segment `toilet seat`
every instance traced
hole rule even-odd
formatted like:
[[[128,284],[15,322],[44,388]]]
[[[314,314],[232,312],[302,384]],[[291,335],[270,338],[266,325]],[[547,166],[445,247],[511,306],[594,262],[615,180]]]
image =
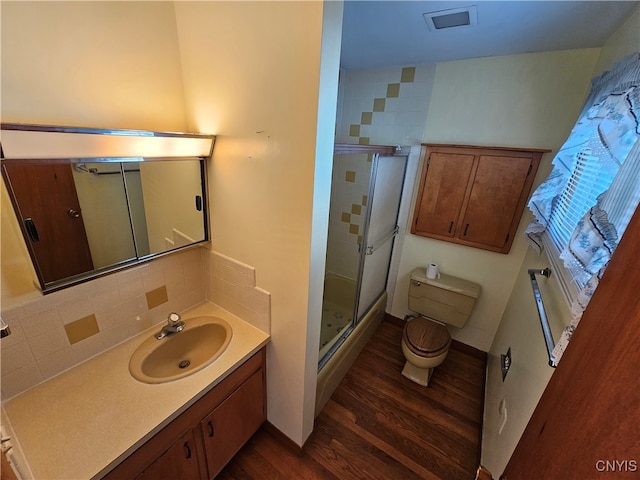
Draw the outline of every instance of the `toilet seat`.
[[[415,317],[407,322],[403,331],[403,339],[408,349],[416,355],[425,358],[437,357],[448,351],[451,343],[451,337],[445,326],[424,317]]]

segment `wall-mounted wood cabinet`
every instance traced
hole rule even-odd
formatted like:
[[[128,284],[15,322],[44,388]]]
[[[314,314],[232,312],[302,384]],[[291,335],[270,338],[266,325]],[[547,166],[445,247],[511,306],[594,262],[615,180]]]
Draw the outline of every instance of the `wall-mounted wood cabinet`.
[[[422,144],[426,149],[411,231],[414,234],[506,254],[510,249],[536,174],[542,155],[550,150],[429,144]]]

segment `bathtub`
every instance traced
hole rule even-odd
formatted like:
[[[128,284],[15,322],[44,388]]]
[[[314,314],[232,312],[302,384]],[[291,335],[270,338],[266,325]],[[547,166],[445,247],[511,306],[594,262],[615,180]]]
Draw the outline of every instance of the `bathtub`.
[[[387,296],[385,291],[366,313],[358,324],[318,372],[316,398],[315,415],[318,415],[335,390],[342,379],[366,344],[379,326],[384,316]],[[356,290],[356,281],[328,272],[325,278],[325,290],[323,302],[323,318],[326,312],[325,306],[330,313],[332,308],[338,309],[346,307],[351,317],[354,306]],[[321,348],[319,355],[320,359],[340,339],[343,332],[351,326],[350,320],[335,337]]]

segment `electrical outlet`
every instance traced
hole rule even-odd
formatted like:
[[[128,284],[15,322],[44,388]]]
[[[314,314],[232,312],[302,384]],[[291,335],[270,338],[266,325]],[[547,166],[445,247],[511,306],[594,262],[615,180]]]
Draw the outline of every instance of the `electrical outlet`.
[[[512,364],[511,351],[510,346],[506,354],[501,354],[501,363],[502,379],[504,383],[507,374]]]

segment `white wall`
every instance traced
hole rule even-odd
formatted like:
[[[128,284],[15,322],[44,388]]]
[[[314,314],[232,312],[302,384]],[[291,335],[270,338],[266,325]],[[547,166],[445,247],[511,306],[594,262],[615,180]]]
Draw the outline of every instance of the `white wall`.
[[[185,122],[179,54],[173,6],[170,2],[2,2],[2,121],[112,128],[141,128],[174,131],[184,130]]]
[[[423,141],[427,143],[444,143],[558,149],[573,123],[588,89],[590,74],[599,52],[595,49],[576,50],[464,60],[437,64],[435,78]],[[432,262],[438,263],[443,272],[479,283],[482,287],[481,295],[467,325],[462,329],[450,328],[454,338],[484,351],[489,350],[527,248],[522,232],[530,220],[529,214],[525,212],[510,253],[505,255],[408,234],[405,238],[391,313],[401,319],[408,312],[407,299],[410,272],[416,267]],[[543,158],[536,180],[536,186],[548,174],[551,157],[548,153]],[[421,168],[407,179],[407,188],[414,188],[413,207]]]
[[[103,128],[125,128],[174,131],[186,131],[181,70],[173,4],[166,2],[2,2],[1,53],[2,71],[1,94],[1,114],[3,122],[35,123]],[[22,300],[40,296],[32,283],[36,278],[10,202],[2,200],[2,306],[8,307]]]
[[[332,145],[336,95],[331,93],[337,86],[339,43],[327,46],[329,51],[321,52],[321,39],[323,35],[323,3],[316,2],[177,2],[175,6],[185,84],[185,95],[190,129],[210,132],[218,135],[209,177],[212,230],[212,249],[256,268],[258,286],[271,292],[271,343],[268,349],[268,420],[300,446],[311,432],[313,421],[313,404],[321,307],[317,298],[322,293],[318,287],[310,294],[311,278],[323,275],[325,244],[314,237],[317,227],[321,239],[326,233],[326,214],[329,186],[325,173],[315,181],[313,176],[332,169],[326,148]],[[333,118],[319,125],[319,93],[333,110]],[[341,24],[341,7],[339,12],[333,12],[325,34],[338,36]],[[321,53],[334,63],[333,72],[327,72],[326,85],[320,85]],[[316,345],[310,352],[307,345]]]
[[[614,64],[625,56],[640,50],[640,8],[637,8],[624,24],[610,37],[602,48],[598,61],[594,70],[594,76],[610,69]]]
[[[490,351],[488,361],[483,438],[482,462],[497,478],[504,469],[553,372],[547,364],[548,359],[531,291],[531,286],[526,273],[527,269],[549,266],[545,256],[538,256],[529,248],[516,277],[516,281]],[[640,49],[640,8],[629,19],[606,43],[600,51],[593,68],[582,81],[587,84],[591,78],[610,68],[620,58]],[[558,289],[553,276],[547,280],[538,276],[548,316],[553,325],[554,338],[558,339],[561,328],[570,322],[570,314],[563,298],[559,298]],[[502,382],[500,368],[500,354],[504,354],[510,346],[512,350],[513,362],[506,379]],[[499,432],[500,419],[497,406],[503,398],[507,402],[507,421],[503,430]],[[567,138],[570,129],[564,128],[557,133]],[[579,111],[573,110],[574,123]]]

